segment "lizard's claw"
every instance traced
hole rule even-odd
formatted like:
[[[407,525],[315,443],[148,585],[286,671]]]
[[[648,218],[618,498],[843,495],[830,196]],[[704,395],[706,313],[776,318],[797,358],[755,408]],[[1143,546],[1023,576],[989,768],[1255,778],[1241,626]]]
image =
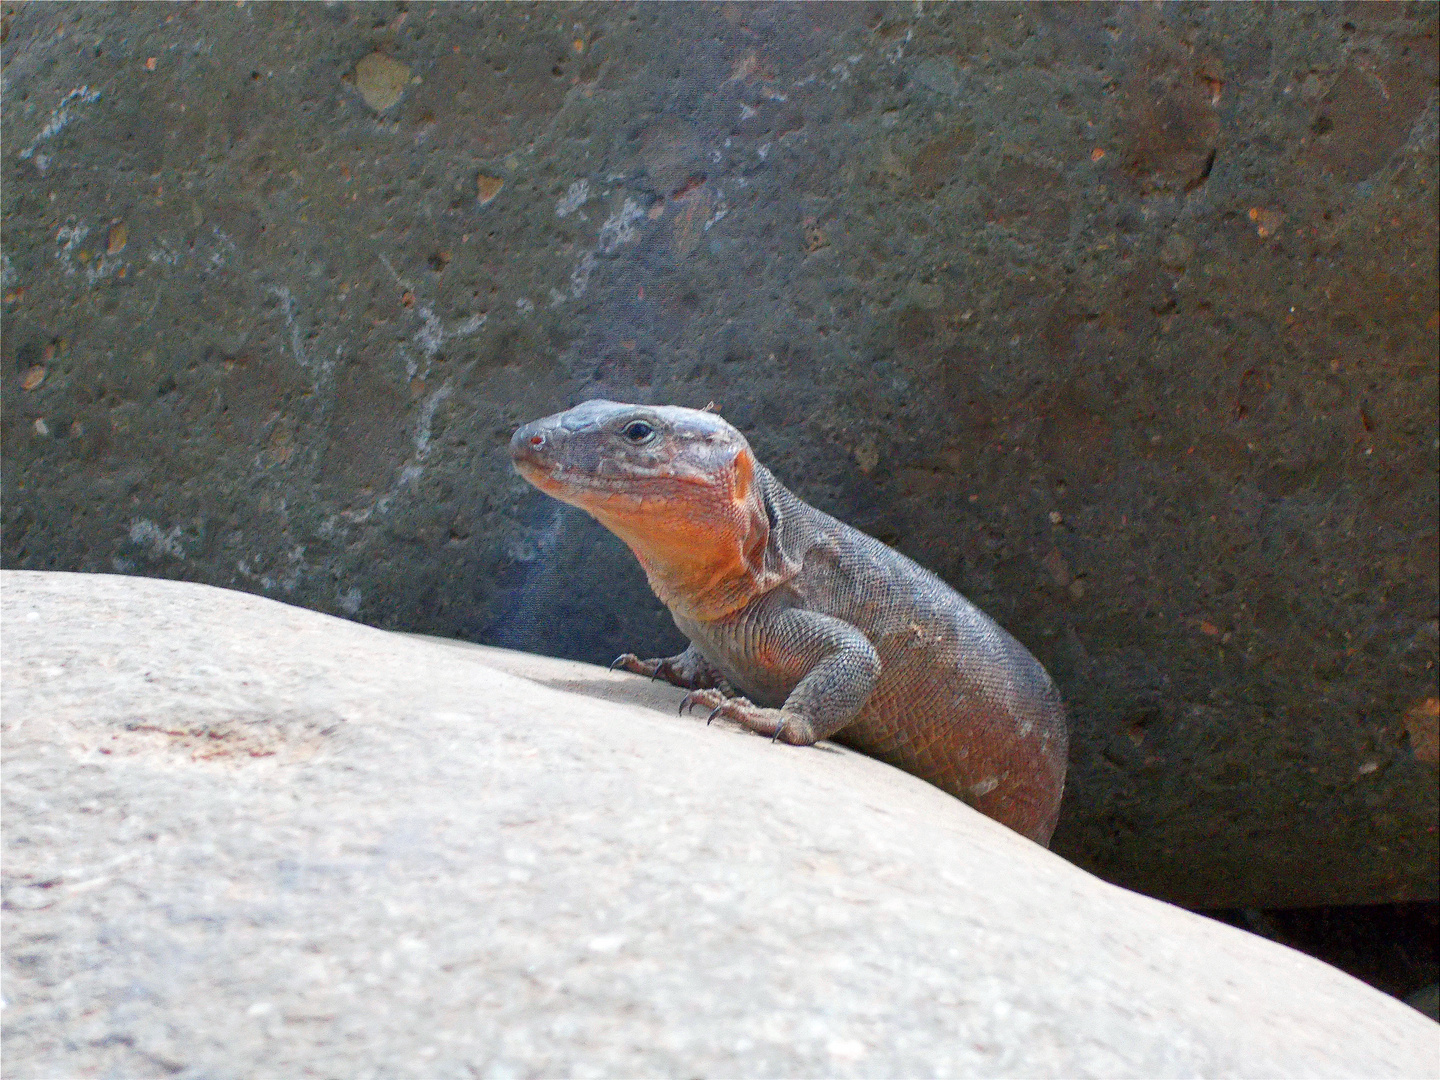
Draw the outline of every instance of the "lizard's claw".
[[[679,707],[679,714],[683,715],[685,711],[698,705],[703,706],[711,706],[715,711],[710,714],[710,720],[721,709],[728,700],[719,690],[707,688],[690,691],[681,701]]]
[[[653,679],[663,677],[669,670],[669,665],[667,661],[662,659],[643,660],[633,653],[624,653],[617,657],[610,665],[610,670],[622,669],[632,673],[647,676]]]
[[[610,666],[611,671],[618,668],[647,677],[653,681],[665,681],[677,686],[688,689],[692,687],[695,681],[691,674],[686,671],[683,665],[677,663],[678,657],[642,659],[633,653],[625,653],[617,657]]]
[[[720,713],[723,708],[725,703],[723,702],[720,704],[715,706],[707,716],[706,725],[709,726],[715,717]]]

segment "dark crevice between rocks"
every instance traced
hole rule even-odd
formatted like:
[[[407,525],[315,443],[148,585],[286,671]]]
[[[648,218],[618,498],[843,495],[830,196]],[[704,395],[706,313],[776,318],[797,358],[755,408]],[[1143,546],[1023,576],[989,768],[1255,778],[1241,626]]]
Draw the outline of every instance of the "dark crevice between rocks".
[[[1406,903],[1275,909],[1240,908],[1207,911],[1203,914],[1322,960],[1386,993],[1395,996],[1437,1020],[1437,985],[1440,981],[1440,901]]]

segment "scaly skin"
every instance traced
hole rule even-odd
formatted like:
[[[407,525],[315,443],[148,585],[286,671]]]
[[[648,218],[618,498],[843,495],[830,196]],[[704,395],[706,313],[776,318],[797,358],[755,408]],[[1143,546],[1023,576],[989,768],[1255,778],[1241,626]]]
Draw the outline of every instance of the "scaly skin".
[[[644,660],[626,653],[615,664],[689,689],[685,704],[700,705],[782,742],[804,746],[829,737],[913,773],[1040,844],[1048,844],[1058,815],[1066,769],[1067,735],[1063,704],[1044,668],[1013,637],[933,574],[891,548],[800,501],[756,461],[745,437],[713,412],[594,400],[519,428],[510,449],[520,474],[541,490],[588,512],[630,546],[691,646],[678,656]]]

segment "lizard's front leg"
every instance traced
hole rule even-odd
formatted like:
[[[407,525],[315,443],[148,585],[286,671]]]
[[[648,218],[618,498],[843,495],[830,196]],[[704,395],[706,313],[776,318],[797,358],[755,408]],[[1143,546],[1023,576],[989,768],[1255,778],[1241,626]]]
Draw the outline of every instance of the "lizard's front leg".
[[[654,658],[642,660],[632,653],[623,654],[615,659],[610,666],[611,671],[618,668],[655,679],[662,679],[676,686],[689,690],[704,690],[712,688],[730,689],[722,674],[691,643],[682,654],[666,658]]]
[[[810,745],[833,735],[854,720],[866,703],[880,676],[879,654],[860,630],[838,618],[791,608],[776,615],[758,636],[751,662],[775,656],[805,672],[780,708],[764,708],[743,697],[727,697],[714,690],[699,688],[686,695],[680,709],[701,705],[711,708],[709,719],[720,716],[737,722],[755,732],[792,745]]]

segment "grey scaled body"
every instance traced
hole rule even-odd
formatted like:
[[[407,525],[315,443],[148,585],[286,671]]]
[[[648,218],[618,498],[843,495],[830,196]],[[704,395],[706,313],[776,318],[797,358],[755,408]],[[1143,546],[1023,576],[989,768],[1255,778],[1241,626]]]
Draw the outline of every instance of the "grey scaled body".
[[[1017,640],[942,580],[903,555],[800,500],[756,461],[744,436],[712,412],[595,401],[521,427],[510,443],[517,468],[542,490],[588,511],[630,545],[691,647],[677,657],[644,660],[628,654],[618,661],[632,671],[666,678],[692,691],[690,699],[761,733],[801,746],[829,737],[918,775],[1040,843],[1049,843],[1063,792],[1068,740],[1063,703],[1045,669]]]

